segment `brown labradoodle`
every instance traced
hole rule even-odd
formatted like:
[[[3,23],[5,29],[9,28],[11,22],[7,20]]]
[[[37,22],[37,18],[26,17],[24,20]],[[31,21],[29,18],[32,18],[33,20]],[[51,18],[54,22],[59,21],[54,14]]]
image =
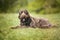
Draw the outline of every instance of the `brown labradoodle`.
[[[21,11],[20,9],[18,18],[20,19],[20,23],[21,27],[25,26],[26,27],[32,27],[37,28],[35,27],[42,28],[48,28],[52,27],[52,25],[47,19],[39,18],[40,19],[32,17],[31,17],[26,9],[22,10]]]

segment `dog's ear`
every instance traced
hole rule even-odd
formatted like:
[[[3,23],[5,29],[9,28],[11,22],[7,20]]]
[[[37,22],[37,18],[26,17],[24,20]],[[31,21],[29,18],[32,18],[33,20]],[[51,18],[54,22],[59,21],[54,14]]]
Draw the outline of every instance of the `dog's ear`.
[[[25,15],[29,15],[28,11],[25,9],[24,12],[27,14]]]
[[[18,18],[20,19],[20,15],[22,14],[23,10],[19,10],[19,14]]]
[[[25,9],[24,11],[26,15],[28,15],[29,18],[30,16],[28,10]]]

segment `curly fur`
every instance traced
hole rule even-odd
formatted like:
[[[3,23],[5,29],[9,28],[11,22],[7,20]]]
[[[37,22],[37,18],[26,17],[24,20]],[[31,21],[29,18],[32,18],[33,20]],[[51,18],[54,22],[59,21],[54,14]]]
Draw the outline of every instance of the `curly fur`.
[[[22,10],[19,11],[19,16],[18,17],[20,20],[20,24],[21,26],[32,27],[38,27],[41,28],[39,27],[44,28],[48,28],[52,26],[50,22],[46,19],[40,19],[42,18],[36,19],[38,18],[31,17],[26,9]]]

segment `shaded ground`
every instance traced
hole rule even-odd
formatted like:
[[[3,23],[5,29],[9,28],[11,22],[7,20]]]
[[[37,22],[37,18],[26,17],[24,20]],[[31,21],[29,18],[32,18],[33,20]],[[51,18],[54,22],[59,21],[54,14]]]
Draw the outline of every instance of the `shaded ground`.
[[[25,28],[13,29],[9,29],[12,27],[19,25],[19,23],[18,14],[0,14],[0,40],[60,40],[60,14],[47,14],[43,15],[39,14],[38,15],[33,13],[32,16],[37,17],[41,17],[48,18],[50,22],[54,24],[58,24],[58,26],[53,28],[46,29],[36,28]]]

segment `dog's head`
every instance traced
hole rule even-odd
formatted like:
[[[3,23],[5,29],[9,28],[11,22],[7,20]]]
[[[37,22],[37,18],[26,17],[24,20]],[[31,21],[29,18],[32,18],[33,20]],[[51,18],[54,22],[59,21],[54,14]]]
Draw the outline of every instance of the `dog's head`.
[[[29,20],[30,16],[27,10],[25,8],[24,10],[20,10],[19,12],[19,16],[18,17],[21,21],[22,22],[26,23],[26,21],[27,23],[30,19]]]
[[[24,18],[28,18],[29,16],[29,14],[27,10],[25,8],[24,10],[20,10],[19,13],[19,19]]]

